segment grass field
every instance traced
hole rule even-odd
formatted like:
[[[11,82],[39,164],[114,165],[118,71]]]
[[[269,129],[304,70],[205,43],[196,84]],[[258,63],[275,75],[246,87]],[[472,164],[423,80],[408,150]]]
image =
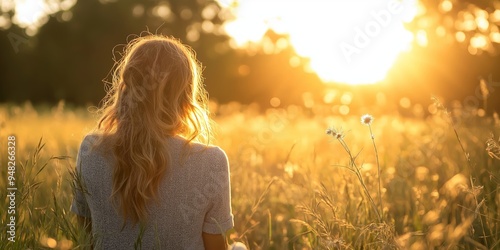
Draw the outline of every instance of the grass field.
[[[398,112],[371,111],[375,118],[370,128],[360,123],[361,112],[344,116],[333,113],[330,107],[317,105],[312,108],[300,106],[260,110],[253,105],[245,106],[234,103],[212,107],[218,126],[215,142],[227,152],[231,166],[232,205],[236,225],[229,235],[231,241],[242,241],[251,249],[500,249],[500,160],[494,158],[495,146],[500,130],[498,118],[478,116],[476,111],[457,108],[450,110],[450,115],[434,110],[429,116],[409,108],[404,117]],[[61,103],[56,107],[8,106],[0,106],[0,160],[1,166],[0,193],[2,197],[0,249],[60,249],[85,248],[86,237],[76,225],[76,218],[68,211],[72,199],[71,178],[69,170],[73,169],[80,141],[94,126],[96,119],[84,108],[67,108]],[[16,135],[16,238],[15,244],[7,240],[9,200],[7,194],[7,140],[10,135]],[[496,139],[490,140],[491,158],[486,149],[492,132]],[[333,136],[325,134],[326,128],[332,128]]]

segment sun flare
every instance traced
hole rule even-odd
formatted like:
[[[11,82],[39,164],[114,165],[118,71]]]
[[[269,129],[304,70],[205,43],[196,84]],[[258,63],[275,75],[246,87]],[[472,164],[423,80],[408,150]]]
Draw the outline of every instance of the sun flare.
[[[287,37],[289,43],[293,48],[298,56],[309,59],[306,67],[315,72],[326,83],[368,84],[382,81],[386,76],[400,54],[404,51],[409,50],[414,37],[410,31],[406,30],[404,24],[413,20],[417,13],[418,7],[418,0],[388,0],[352,1],[336,0],[332,1],[318,0],[285,1],[279,0],[252,0],[226,1],[220,0],[219,2],[223,9],[229,11],[233,18],[224,23],[224,29],[231,38],[234,46],[243,47],[253,44],[262,43],[266,32],[271,29],[276,33]]]
[[[50,16],[61,11],[67,11],[73,7],[76,4],[77,0],[27,0],[5,1],[0,0],[0,7],[1,11],[6,12],[12,11],[15,13],[12,19],[12,22],[22,28],[26,29],[26,34],[33,37],[39,31],[37,30],[49,20]],[[67,21],[72,18],[70,12],[67,12],[63,14],[61,19]],[[9,27],[10,23],[8,25],[6,21],[0,21],[0,27]]]

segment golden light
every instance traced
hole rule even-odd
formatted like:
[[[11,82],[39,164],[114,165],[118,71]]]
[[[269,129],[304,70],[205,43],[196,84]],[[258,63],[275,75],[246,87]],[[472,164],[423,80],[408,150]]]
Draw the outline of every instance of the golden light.
[[[491,16],[491,21],[494,22],[500,22],[500,9],[496,9]]]
[[[449,0],[444,0],[444,2],[443,0],[439,6],[440,10],[444,12],[450,12],[453,7],[453,5],[451,1]]]
[[[334,0],[330,1],[316,0],[286,1],[276,0],[261,1],[257,0],[219,0],[222,10],[231,13],[232,18],[224,23],[225,32],[232,38],[232,46],[240,48],[253,47],[257,44],[261,45],[266,32],[271,29],[276,33],[287,37],[290,45],[300,57],[308,59],[306,67],[312,69],[325,83],[338,82],[352,84],[366,84],[379,82],[383,80],[399,55],[403,52],[409,50],[414,37],[411,32],[405,29],[404,24],[413,20],[419,9],[418,0],[390,0],[352,1]]]
[[[426,31],[422,30],[419,30],[416,34],[416,38],[417,44],[418,44],[423,47],[426,47],[428,44],[427,34]]]
[[[15,11],[14,22],[18,24],[21,27],[27,27],[30,25],[38,23],[45,23],[47,20],[47,9],[43,0],[21,0],[16,2]]]
[[[46,242],[46,243],[49,248],[55,248],[57,246],[57,242],[56,240],[52,238],[48,238]]]
[[[465,33],[460,31],[455,33],[455,37],[458,42],[464,42],[466,37]]]
[[[60,11],[67,11],[76,4],[77,0],[17,0],[12,4],[5,4],[9,1],[2,2],[2,11],[7,12],[13,10],[15,14],[12,19],[12,22],[22,28],[25,28],[28,35],[32,36],[36,34],[39,28],[49,20],[49,16]],[[68,12],[64,12],[62,19],[67,20],[72,19]]]
[[[500,32],[496,31],[493,31],[490,35],[490,37],[491,41],[496,43],[500,43]]]

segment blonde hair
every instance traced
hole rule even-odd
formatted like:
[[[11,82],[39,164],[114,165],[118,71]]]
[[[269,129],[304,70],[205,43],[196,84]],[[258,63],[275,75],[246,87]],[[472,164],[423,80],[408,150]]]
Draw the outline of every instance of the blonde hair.
[[[125,222],[128,218],[134,223],[147,221],[147,204],[157,199],[159,187],[168,170],[170,157],[166,143],[166,138],[178,135],[184,137],[188,143],[194,140],[208,143],[211,133],[207,105],[207,95],[202,84],[200,63],[196,60],[194,51],[177,40],[169,37],[148,34],[134,39],[126,45],[121,59],[116,61],[112,76],[111,86],[100,110],[102,114],[97,127],[97,132],[102,134],[99,144],[104,144],[112,150],[114,158],[112,200],[117,204]]]

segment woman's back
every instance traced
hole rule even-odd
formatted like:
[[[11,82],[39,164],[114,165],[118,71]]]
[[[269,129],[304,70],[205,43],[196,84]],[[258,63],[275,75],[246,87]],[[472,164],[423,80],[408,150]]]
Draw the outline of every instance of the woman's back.
[[[112,153],[103,143],[96,147],[93,146],[98,138],[94,135],[89,135],[84,140],[80,149],[77,162],[77,172],[84,187],[83,190],[77,188],[75,199],[72,206],[72,211],[81,216],[91,218],[94,244],[98,249],[133,249],[135,245],[140,244],[143,249],[204,249],[202,232],[213,234],[222,234],[233,226],[233,217],[231,212],[230,197],[229,169],[226,155],[220,148],[208,146],[192,142],[186,148],[186,140],[181,137],[176,136],[166,139],[167,146],[170,157],[168,172],[159,187],[157,201],[147,205],[148,219],[144,224],[123,223],[123,216],[118,212],[120,211],[111,198],[113,188],[112,184],[114,160]]]

